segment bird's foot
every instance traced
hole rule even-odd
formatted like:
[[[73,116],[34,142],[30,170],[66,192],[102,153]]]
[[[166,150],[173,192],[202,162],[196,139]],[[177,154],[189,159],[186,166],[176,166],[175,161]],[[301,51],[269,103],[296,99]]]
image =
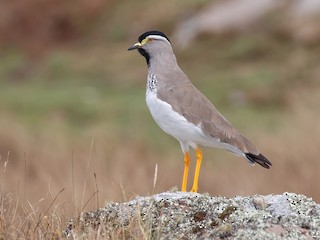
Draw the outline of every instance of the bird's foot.
[[[195,188],[193,187],[190,191],[190,192],[197,193],[197,188]]]

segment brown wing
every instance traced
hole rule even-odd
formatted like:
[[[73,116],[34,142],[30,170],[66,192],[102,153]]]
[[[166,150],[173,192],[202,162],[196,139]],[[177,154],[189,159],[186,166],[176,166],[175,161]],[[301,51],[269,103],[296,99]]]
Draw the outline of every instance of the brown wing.
[[[175,111],[180,112],[189,121],[196,125],[200,124],[204,132],[208,135],[214,138],[220,139],[220,141],[235,147],[245,153],[251,153],[256,155],[260,154],[254,145],[243,135],[236,129],[222,116],[208,99],[196,88],[192,84],[184,73],[181,71],[170,72],[170,77],[165,75],[167,74],[162,72],[163,79],[158,80],[158,88],[157,95],[160,99],[169,103]],[[173,79],[168,81],[169,80],[164,81],[164,79]]]

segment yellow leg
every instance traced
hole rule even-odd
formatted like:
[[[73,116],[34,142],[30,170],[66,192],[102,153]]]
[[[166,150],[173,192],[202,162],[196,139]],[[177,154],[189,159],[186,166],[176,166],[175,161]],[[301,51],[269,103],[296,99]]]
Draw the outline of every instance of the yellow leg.
[[[191,190],[191,192],[197,192],[198,190],[198,183],[200,168],[202,160],[202,153],[200,149],[200,148],[197,147],[196,150],[196,165],[194,179],[193,186]]]
[[[182,185],[181,191],[184,192],[186,192],[187,184],[188,174],[190,162],[190,156],[188,152],[187,151],[184,155],[184,171]]]

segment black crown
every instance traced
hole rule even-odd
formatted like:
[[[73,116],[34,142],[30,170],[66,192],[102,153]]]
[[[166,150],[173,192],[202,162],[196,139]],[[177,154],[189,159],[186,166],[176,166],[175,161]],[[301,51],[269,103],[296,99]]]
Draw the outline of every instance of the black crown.
[[[161,36],[165,38],[170,42],[169,38],[163,33],[159,31],[154,30],[152,31],[148,31],[142,34],[138,39],[139,42],[141,43],[143,39],[145,39],[147,36],[152,35],[157,35]]]

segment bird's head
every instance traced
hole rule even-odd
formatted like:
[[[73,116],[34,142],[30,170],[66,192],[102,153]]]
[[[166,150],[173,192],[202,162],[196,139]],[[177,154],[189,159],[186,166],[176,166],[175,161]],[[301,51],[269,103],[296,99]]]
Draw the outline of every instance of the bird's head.
[[[145,57],[148,65],[150,64],[150,59],[156,56],[161,54],[166,53],[172,54],[172,49],[170,41],[167,36],[163,33],[159,31],[149,31],[144,33],[138,38],[138,42],[132,46],[127,49],[129,50],[133,50],[137,49],[141,55]]]

